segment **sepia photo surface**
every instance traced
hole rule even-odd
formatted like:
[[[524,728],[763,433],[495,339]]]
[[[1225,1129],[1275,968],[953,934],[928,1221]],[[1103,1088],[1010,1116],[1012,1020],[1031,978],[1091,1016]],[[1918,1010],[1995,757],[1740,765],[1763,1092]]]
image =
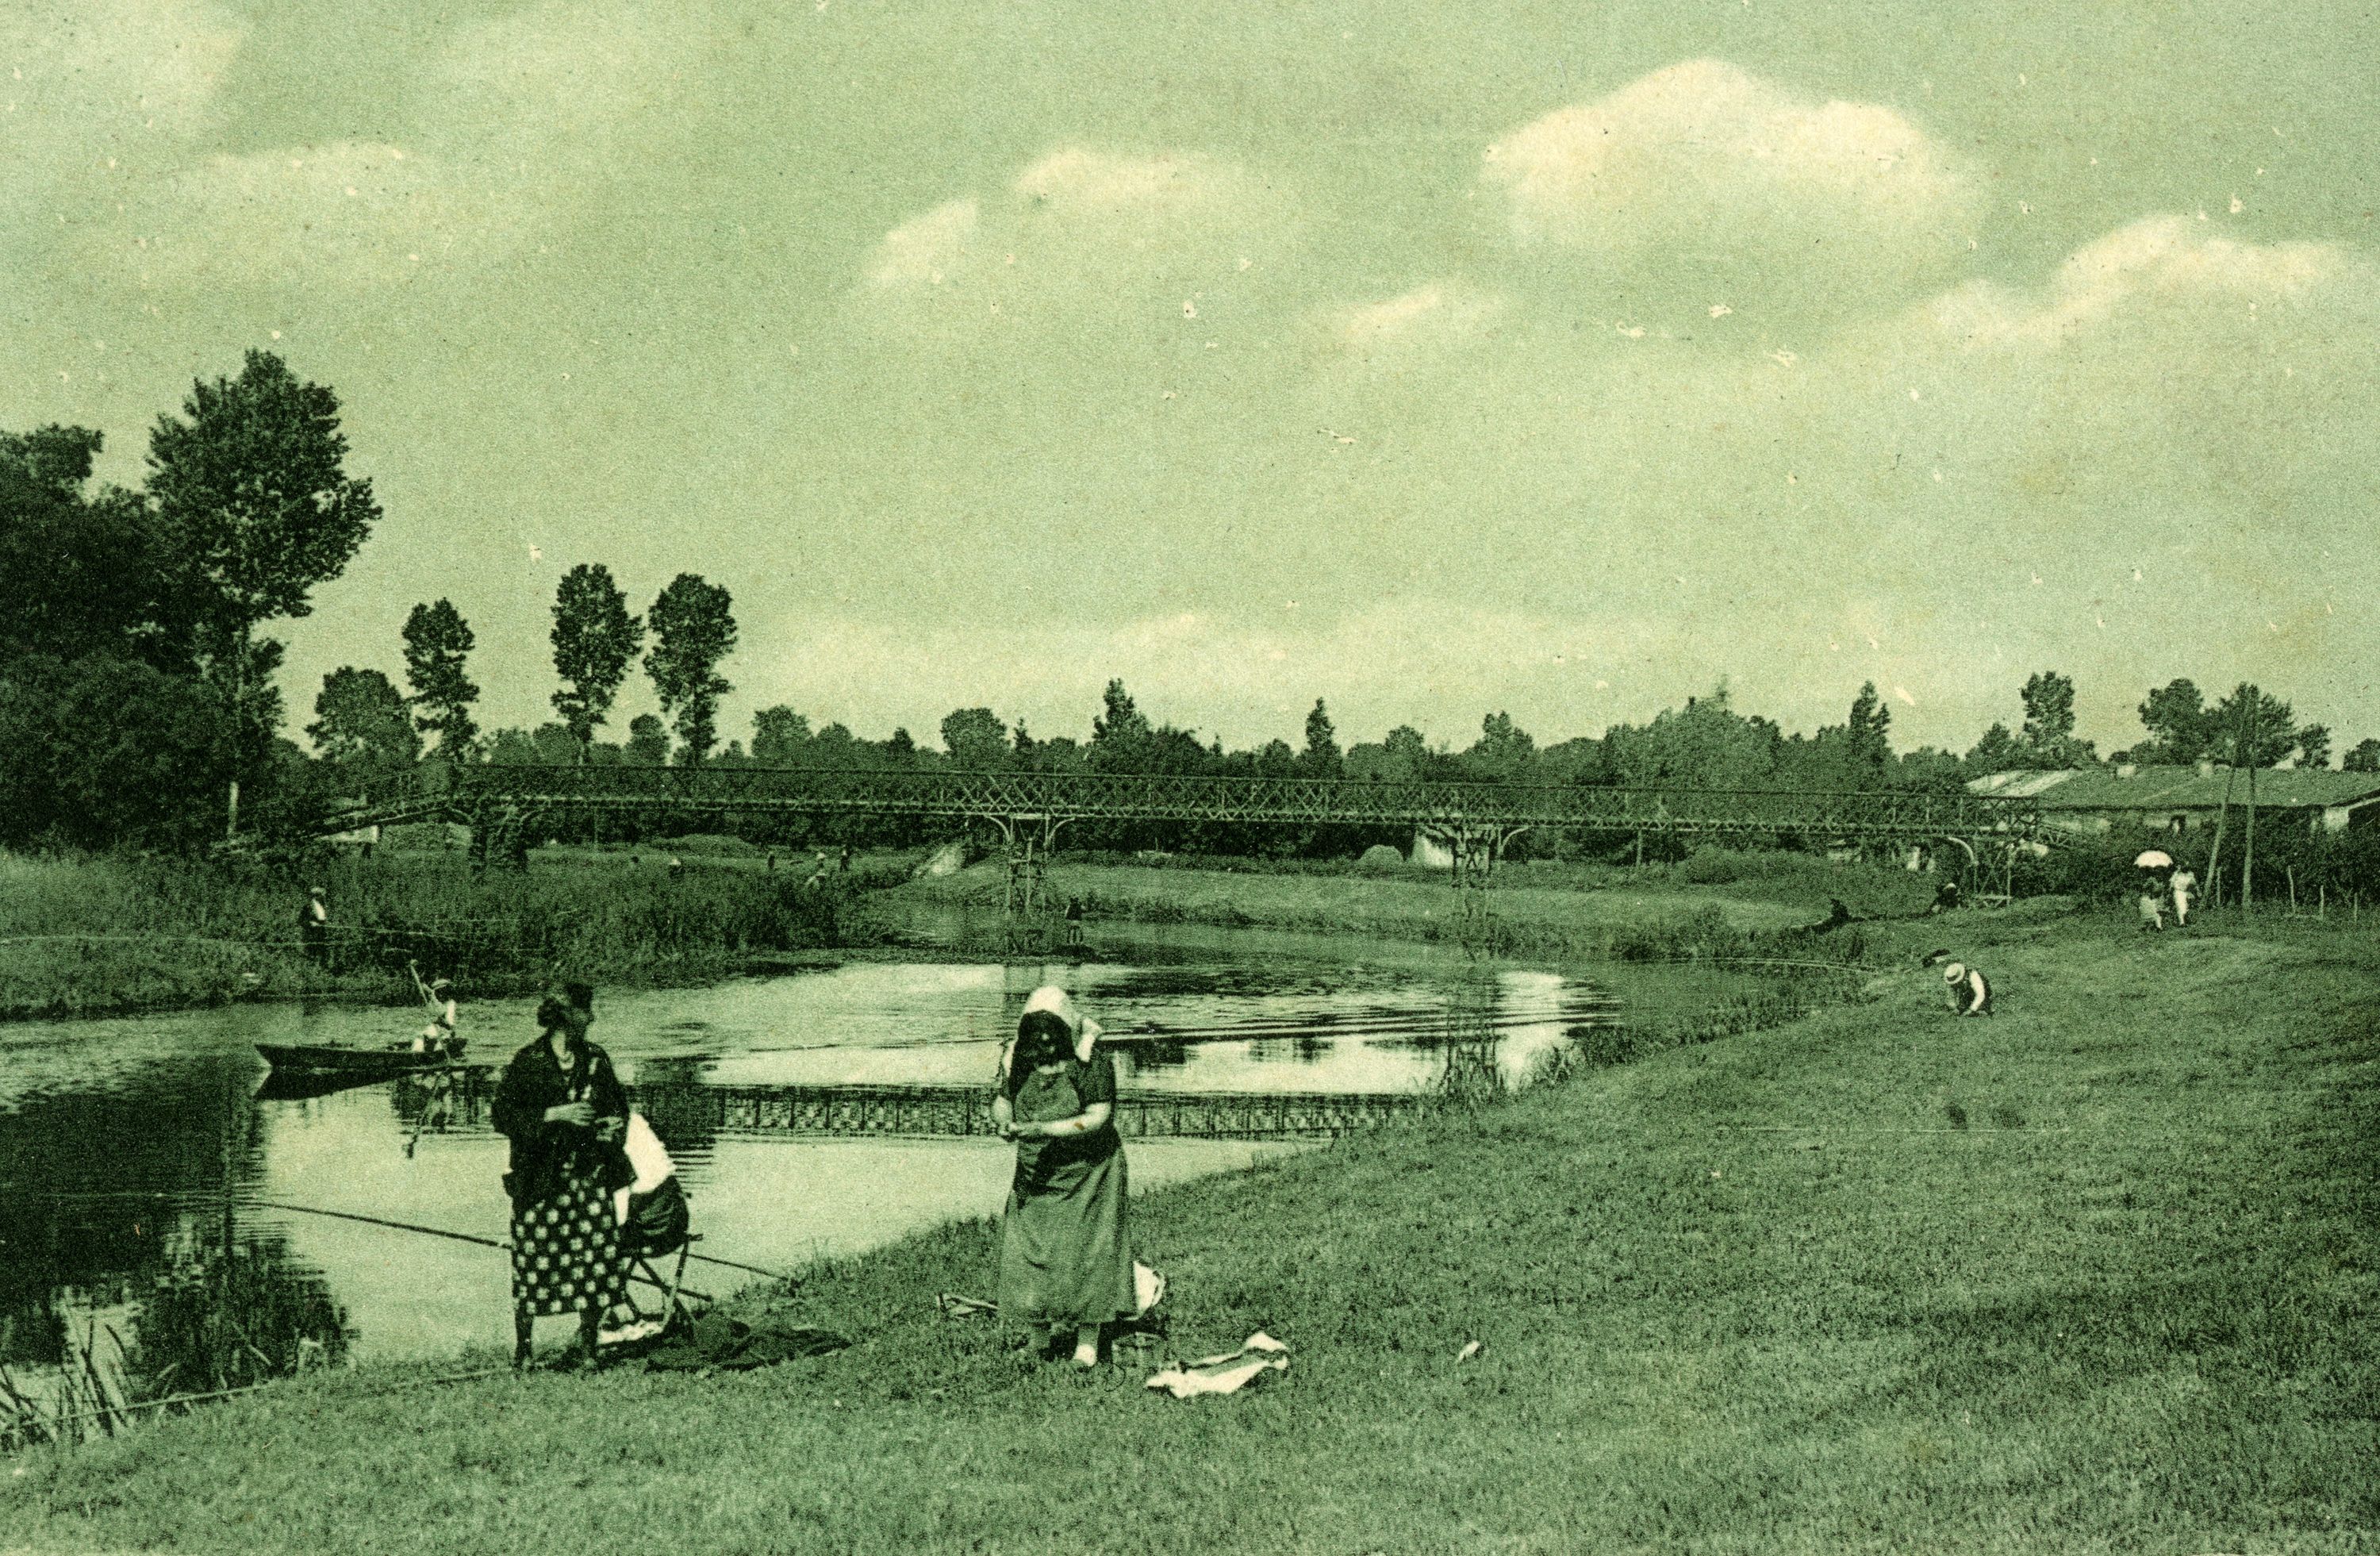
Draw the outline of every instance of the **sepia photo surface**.
[[[2380,109],[2370,6],[2123,0],[1131,6],[1072,0],[0,0],[0,1556],[18,1551],[2355,1551],[2380,1547]]]

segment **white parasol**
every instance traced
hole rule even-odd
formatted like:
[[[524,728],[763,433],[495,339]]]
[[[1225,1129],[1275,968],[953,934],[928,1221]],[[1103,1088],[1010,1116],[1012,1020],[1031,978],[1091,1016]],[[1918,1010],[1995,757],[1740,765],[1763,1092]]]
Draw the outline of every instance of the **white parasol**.
[[[2169,855],[2162,851],[2151,849],[2141,853],[2134,860],[2136,867],[2143,869],[2154,869],[2171,868],[2173,861]]]

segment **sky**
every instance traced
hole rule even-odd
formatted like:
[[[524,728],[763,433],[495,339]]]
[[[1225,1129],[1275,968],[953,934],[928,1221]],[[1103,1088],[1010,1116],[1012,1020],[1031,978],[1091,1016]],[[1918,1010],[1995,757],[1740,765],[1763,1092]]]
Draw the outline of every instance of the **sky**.
[[[606,563],[640,609],[681,570],[728,587],[742,630],[725,728],[777,702],[878,737],[971,704],[1080,737],[1112,675],[1152,714],[1240,746],[1298,735],[1317,696],[1351,742],[1406,723],[1460,747],[1499,709],[1548,742],[1636,720],[1716,687],[1793,728],[1839,721],[1864,680],[1884,690],[1899,743],[1967,748],[2041,668],[2075,677],[2082,735],[2122,746],[2151,685],[2255,679],[2351,741],[2379,732],[2371,521],[2380,492],[2379,14],[2364,4],[1683,0],[1608,5],[1218,4],[382,0],[0,2],[0,429],[77,422],[107,435],[103,475],[137,483],[152,422],[259,346],[340,395],[352,456],[386,510],[367,549],[284,635],[294,726],[334,666],[401,667],[398,629],[416,602],[449,597],[476,627],[483,723],[547,718],[549,602],[572,564]],[[639,676],[614,721],[651,706]]]

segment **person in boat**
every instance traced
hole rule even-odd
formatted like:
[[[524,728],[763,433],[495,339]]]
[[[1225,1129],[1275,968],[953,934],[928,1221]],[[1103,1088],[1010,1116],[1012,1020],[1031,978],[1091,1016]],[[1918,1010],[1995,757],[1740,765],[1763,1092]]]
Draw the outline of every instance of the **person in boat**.
[[[1111,1058],[1097,1043],[1100,1027],[1079,1012],[1063,990],[1048,985],[1028,998],[1014,1038],[1002,1055],[990,1112],[1002,1137],[1016,1145],[1015,1169],[1004,1208],[997,1301],[1003,1321],[1045,1331],[1053,1356],[1071,1336],[1077,1366],[1096,1367],[1105,1326],[1131,1319],[1140,1310],[1128,1232],[1128,1183],[1125,1155],[1112,1117],[1117,1088]]]
[[[502,1073],[492,1105],[492,1124],[510,1141],[510,1168],[503,1181],[511,1202],[516,1366],[525,1366],[531,1355],[534,1320],[540,1317],[575,1313],[580,1320],[580,1353],[593,1356],[603,1315],[619,1303],[625,1291],[613,1198],[628,1107],[610,1056],[586,1036],[594,1017],[591,988],[572,982],[543,1000],[537,1010],[540,1035],[517,1052]]]
[[[460,1057],[464,1045],[457,1033],[458,1007],[450,980],[443,976],[424,982],[417,964],[407,963],[418,990],[431,1018],[414,1040],[415,1052],[433,1052],[447,1058]]]
[[[1943,977],[1954,1015],[1963,1016],[1991,1015],[1993,992],[1990,983],[1981,970],[1953,960],[1945,967]]]

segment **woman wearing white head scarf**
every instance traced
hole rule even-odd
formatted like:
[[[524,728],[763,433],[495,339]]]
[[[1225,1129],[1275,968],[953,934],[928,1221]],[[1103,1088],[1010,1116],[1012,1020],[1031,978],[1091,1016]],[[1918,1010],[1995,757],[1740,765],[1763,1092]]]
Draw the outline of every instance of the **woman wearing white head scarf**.
[[[1126,1160],[1112,1118],[1116,1084],[1111,1060],[1096,1043],[1101,1028],[1080,1013],[1063,991],[1052,986],[1038,990],[1027,1001],[1014,1041],[1003,1051],[991,1113],[1002,1137],[1016,1144],[1016,1167],[1004,1211],[997,1302],[1003,1319],[1049,1330],[1053,1342],[1071,1333],[1077,1365],[1096,1367],[1104,1326],[1134,1317],[1139,1309],[1128,1231]]]

